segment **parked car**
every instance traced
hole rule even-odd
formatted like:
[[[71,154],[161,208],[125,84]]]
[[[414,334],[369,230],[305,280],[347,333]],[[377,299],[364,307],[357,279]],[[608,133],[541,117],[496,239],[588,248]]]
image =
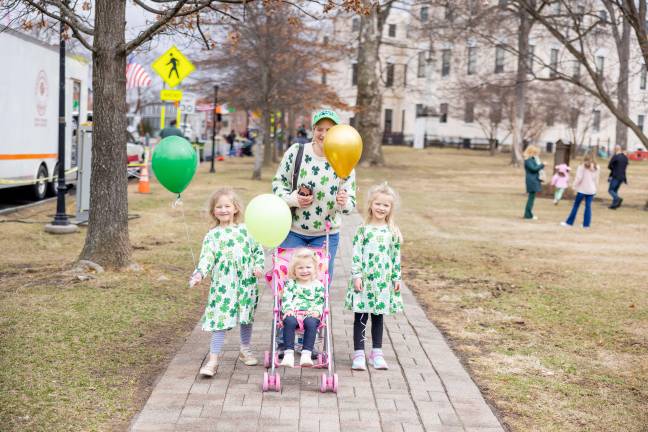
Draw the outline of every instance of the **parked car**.
[[[640,161],[647,160],[648,158],[648,151],[644,150],[636,150],[628,155],[629,159],[635,161]]]
[[[144,161],[145,153],[144,147],[140,141],[131,133],[127,131],[127,153],[128,163],[139,163]]]

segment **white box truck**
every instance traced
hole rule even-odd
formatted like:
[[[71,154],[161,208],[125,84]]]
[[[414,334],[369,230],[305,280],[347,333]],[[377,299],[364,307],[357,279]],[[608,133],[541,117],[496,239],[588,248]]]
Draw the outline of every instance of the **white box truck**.
[[[41,199],[55,191],[54,177],[57,173],[58,148],[59,48],[45,43],[25,34],[0,26],[0,50],[2,57],[0,68],[0,188],[27,186],[34,199]],[[73,183],[77,174],[71,169],[77,166],[77,151],[80,123],[86,122],[88,105],[89,62],[78,56],[67,55],[66,61],[65,142],[66,146],[65,161],[66,177],[67,183]]]

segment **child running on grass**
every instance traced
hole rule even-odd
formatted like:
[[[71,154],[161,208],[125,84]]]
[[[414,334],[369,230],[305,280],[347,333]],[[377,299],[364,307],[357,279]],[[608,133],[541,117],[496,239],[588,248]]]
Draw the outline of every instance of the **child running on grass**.
[[[353,240],[352,277],[346,296],[346,307],[354,312],[354,349],[352,370],[366,370],[365,349],[364,345],[366,328],[369,315],[371,315],[371,330],[373,347],[369,360],[375,369],[389,369],[382,351],[383,315],[396,313],[404,310],[400,291],[401,285],[401,267],[400,252],[402,236],[394,221],[394,212],[398,199],[396,192],[385,183],[373,187],[369,190],[367,212],[365,223],[358,228]]]
[[[204,239],[199,263],[190,280],[190,286],[193,287],[200,283],[207,275],[211,275],[211,285],[204,315],[203,330],[212,332],[209,359],[206,365],[200,370],[201,374],[210,377],[214,375],[225,337],[225,331],[232,329],[240,321],[240,352],[239,359],[246,365],[256,365],[257,361],[250,347],[253,320],[258,301],[257,278],[261,278],[264,265],[264,253],[262,248],[254,241],[241,221],[243,209],[241,202],[233,190],[228,188],[221,188],[214,192],[209,202],[209,213],[214,222],[213,228],[208,232]]]
[[[290,367],[294,367],[294,355],[295,331],[299,324],[298,320],[302,319],[304,332],[303,339],[303,347],[300,359],[300,366],[305,367],[313,366],[311,355],[313,351],[318,328],[320,324],[325,302],[325,287],[319,279],[319,259],[316,251],[305,248],[301,248],[294,253],[289,264],[288,274],[290,278],[286,282],[283,290],[282,303],[282,308],[284,328],[284,355],[281,365]]]
[[[556,172],[553,176],[550,184],[555,187],[554,196],[554,205],[557,205],[562,198],[564,191],[568,188],[569,182],[569,173],[570,169],[568,165],[564,164],[560,164],[556,166]]]

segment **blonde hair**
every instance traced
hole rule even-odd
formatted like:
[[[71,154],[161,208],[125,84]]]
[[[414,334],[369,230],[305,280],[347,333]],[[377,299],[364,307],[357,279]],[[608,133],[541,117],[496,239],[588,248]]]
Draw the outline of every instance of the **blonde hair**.
[[[586,169],[595,170],[597,169],[597,163],[596,163],[594,154],[591,152],[587,152],[584,157],[584,161],[583,163]]]
[[[402,235],[395,223],[394,216],[395,211],[401,202],[399,196],[395,190],[389,186],[387,182],[383,182],[370,188],[368,192],[366,216],[365,219],[365,223],[368,224],[372,221],[373,217],[372,209],[372,205],[375,200],[377,195],[382,194],[389,196],[392,200],[392,206],[388,215],[386,215],[385,220],[391,232],[398,237],[401,242],[403,241]]]
[[[537,156],[541,153],[540,152],[539,148],[533,145],[529,145],[523,152],[523,156],[525,160],[530,158],[531,157]]]
[[[220,222],[214,213],[215,207],[221,197],[227,196],[231,199],[236,211],[233,217],[233,223],[238,224],[242,221],[243,213],[243,206],[241,200],[232,188],[218,188],[211,196],[209,200],[208,207],[209,215],[213,222],[212,228],[219,226]]]
[[[296,273],[295,271],[298,264],[307,261],[311,261],[313,265],[313,269],[314,271],[312,280],[315,280],[319,278],[319,267],[320,261],[317,252],[311,249],[305,248],[300,248],[293,253],[290,261],[288,267],[288,277],[292,279],[296,279]]]

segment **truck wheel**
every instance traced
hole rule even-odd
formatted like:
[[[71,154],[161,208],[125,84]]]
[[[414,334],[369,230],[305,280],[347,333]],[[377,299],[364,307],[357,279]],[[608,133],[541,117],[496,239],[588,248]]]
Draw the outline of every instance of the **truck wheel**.
[[[37,181],[32,187],[32,195],[35,200],[40,200],[44,199],[47,193],[47,189],[48,183],[46,179],[48,175],[47,174],[47,168],[43,165],[41,165],[38,170],[37,175]]]
[[[52,176],[53,178],[51,182],[48,182],[47,187],[47,194],[51,196],[56,196],[58,184],[57,185],[58,164],[56,164],[54,168],[54,171]]]

